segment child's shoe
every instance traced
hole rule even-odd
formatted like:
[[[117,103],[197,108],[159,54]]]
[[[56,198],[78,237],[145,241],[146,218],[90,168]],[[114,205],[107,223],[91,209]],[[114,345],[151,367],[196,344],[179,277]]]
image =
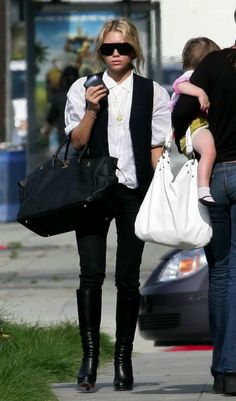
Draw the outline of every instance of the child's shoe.
[[[216,206],[216,205],[215,201],[211,195],[209,187],[200,187],[198,188],[198,192],[199,202],[207,206]]]

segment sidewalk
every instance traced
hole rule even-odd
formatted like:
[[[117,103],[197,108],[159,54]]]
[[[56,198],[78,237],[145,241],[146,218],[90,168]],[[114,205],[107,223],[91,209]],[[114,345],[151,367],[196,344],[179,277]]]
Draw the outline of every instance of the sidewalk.
[[[54,323],[64,320],[77,321],[77,314],[75,292],[78,285],[78,259],[74,233],[70,233],[48,238],[44,238],[32,233],[28,230],[16,223],[0,223],[0,303],[14,319],[41,324]],[[133,392],[114,392],[112,388],[113,374],[113,365],[109,364],[99,370],[96,388],[92,391],[84,393],[79,390],[75,383],[68,383],[55,384],[54,388],[59,401],[88,401],[112,401],[121,400],[126,401],[131,398],[135,401],[146,401],[187,400],[216,401],[222,399],[221,395],[212,394],[212,379],[209,372],[211,356],[211,351],[168,352],[171,348],[153,347],[153,343],[142,338],[137,329],[134,347],[134,372],[135,384]],[[107,269],[107,275],[103,291],[103,300],[102,329],[114,338],[115,320],[114,256],[116,239],[113,226],[108,238]],[[168,250],[164,247],[146,244],[142,266],[141,283],[143,283],[157,264],[160,257]],[[15,250],[9,248],[9,243],[14,243]]]
[[[217,401],[223,399],[221,395],[212,394],[212,380],[209,374],[209,368],[211,351],[167,352],[158,350],[153,353],[140,353],[133,358],[135,384],[132,392],[116,392],[112,390],[113,372],[112,364],[108,364],[105,368],[99,370],[96,388],[92,391],[88,392],[81,392],[74,383],[64,383],[54,385],[54,389],[60,401],[96,401],[126,401],[130,399],[134,401],[210,401]]]

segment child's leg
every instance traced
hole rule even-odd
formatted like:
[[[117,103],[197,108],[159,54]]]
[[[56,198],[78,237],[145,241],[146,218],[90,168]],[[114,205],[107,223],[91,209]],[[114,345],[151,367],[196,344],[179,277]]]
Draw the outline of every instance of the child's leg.
[[[203,128],[197,132],[193,134],[192,140],[193,144],[193,148],[199,153],[200,157],[198,168],[198,180],[199,196],[199,200],[203,203],[213,203],[214,201],[210,193],[209,183],[212,170],[216,155],[214,140],[211,133],[209,129]]]

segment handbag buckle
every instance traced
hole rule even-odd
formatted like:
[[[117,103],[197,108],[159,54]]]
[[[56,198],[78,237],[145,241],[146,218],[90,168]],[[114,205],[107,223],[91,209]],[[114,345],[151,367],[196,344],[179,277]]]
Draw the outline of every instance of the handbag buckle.
[[[164,144],[162,150],[162,158],[164,159],[167,153],[169,155],[171,152],[171,148],[166,144]]]
[[[195,156],[195,152],[193,151],[191,152],[186,154],[186,157],[189,158],[187,159],[191,161],[192,159],[193,163],[194,164],[196,157]]]
[[[67,168],[69,164],[69,160],[61,160],[63,164],[62,168]]]

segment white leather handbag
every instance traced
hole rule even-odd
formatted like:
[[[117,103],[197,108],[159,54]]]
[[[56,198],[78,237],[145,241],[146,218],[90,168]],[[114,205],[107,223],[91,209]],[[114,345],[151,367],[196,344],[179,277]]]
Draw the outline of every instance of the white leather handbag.
[[[144,241],[185,249],[199,248],[208,244],[212,236],[212,231],[208,208],[199,202],[198,198],[197,183],[197,172],[198,162],[194,156],[192,145],[191,135],[188,131],[186,134],[186,146],[189,157],[175,177],[172,172],[170,163],[171,151],[172,135],[166,138],[163,153],[158,162],[155,171],[153,179],[142,203],[135,222],[135,232],[138,237]]]

